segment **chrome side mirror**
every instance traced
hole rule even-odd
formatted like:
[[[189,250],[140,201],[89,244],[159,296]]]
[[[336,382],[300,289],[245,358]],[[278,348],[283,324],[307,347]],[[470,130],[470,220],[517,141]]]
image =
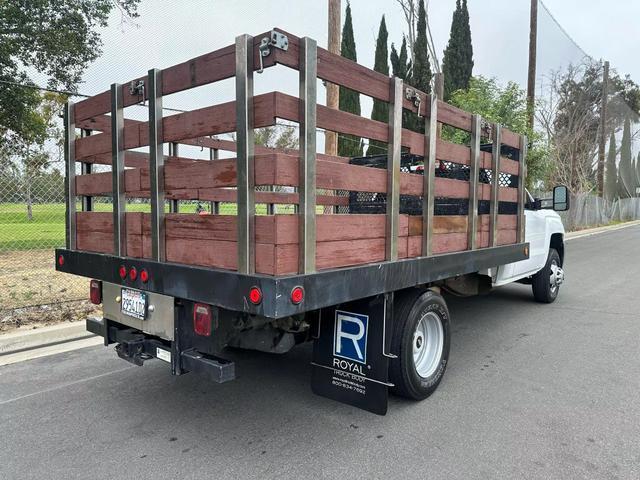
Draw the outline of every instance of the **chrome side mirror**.
[[[570,207],[570,199],[568,189],[565,185],[562,185],[554,187],[553,192],[553,210],[558,211],[568,211]]]

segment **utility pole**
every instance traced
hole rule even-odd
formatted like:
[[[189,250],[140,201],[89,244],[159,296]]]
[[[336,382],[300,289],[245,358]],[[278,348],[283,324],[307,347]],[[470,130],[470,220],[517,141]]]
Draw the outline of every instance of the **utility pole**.
[[[529,129],[533,130],[535,115],[535,99],[536,77],[537,47],[537,30],[538,8],[538,0],[531,0],[530,25],[529,54],[527,93],[528,125]]]
[[[341,18],[341,0],[328,0],[328,51],[335,54],[340,55],[341,33],[340,34]],[[339,106],[339,86],[326,81],[326,103],[327,107],[338,110]],[[338,138],[336,132],[325,131],[325,153],[329,155],[337,155]]]
[[[607,120],[608,88],[609,78],[609,71],[610,65],[608,61],[604,61],[604,66],[602,88],[602,94],[600,110],[600,133],[598,153],[597,176],[597,189],[598,195],[602,197],[604,192],[604,178],[605,156],[605,151],[607,139],[607,134],[606,130]]]

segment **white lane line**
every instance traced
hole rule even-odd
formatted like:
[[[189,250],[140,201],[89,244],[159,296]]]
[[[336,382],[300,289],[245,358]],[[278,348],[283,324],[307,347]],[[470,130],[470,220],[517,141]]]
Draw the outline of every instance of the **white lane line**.
[[[92,336],[88,338],[82,338],[78,340],[60,343],[12,353],[4,354],[0,356],[0,366],[7,365],[52,355],[71,351],[92,346],[104,344],[103,337]]]
[[[624,224],[609,228],[600,229],[595,231],[586,232],[582,234],[571,235],[571,236],[567,235],[565,238],[565,241],[573,240],[575,239],[588,237],[605,233],[613,232],[615,231],[640,225],[640,222],[637,221],[633,222],[629,222],[628,224]]]
[[[13,398],[8,400],[0,401],[0,406],[15,402],[21,400],[38,395],[49,393],[57,390],[65,388],[82,383],[94,380],[110,375],[118,373],[135,368],[134,366],[130,366],[121,369],[108,372],[90,377],[85,378],[46,389],[28,394]]]

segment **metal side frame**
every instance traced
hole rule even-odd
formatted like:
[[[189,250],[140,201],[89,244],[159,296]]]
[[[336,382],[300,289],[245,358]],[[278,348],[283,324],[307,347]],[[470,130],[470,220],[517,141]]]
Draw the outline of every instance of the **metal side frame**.
[[[232,271],[130,258],[64,249],[56,249],[56,258],[62,254],[64,260],[63,265],[56,261],[56,270],[171,296],[210,304],[229,310],[249,313],[275,319],[281,318],[380,294],[400,290],[527,259],[529,245],[525,243],[516,244],[461,252],[378,263],[317,272],[276,277],[257,274],[249,275]],[[138,277],[137,281],[121,280],[118,272],[120,265],[135,266],[140,270],[144,268],[149,272],[149,281],[143,285]],[[259,286],[263,293],[263,302],[256,306],[249,302],[248,293],[252,286]],[[291,290],[297,286],[303,286],[305,293],[304,302],[295,306],[290,300]]]

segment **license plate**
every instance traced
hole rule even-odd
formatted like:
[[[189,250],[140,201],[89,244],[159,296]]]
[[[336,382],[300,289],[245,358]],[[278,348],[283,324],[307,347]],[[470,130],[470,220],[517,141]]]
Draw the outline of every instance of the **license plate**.
[[[147,305],[147,294],[144,292],[132,289],[122,288],[121,293],[121,312],[126,315],[142,320],[146,319]]]

